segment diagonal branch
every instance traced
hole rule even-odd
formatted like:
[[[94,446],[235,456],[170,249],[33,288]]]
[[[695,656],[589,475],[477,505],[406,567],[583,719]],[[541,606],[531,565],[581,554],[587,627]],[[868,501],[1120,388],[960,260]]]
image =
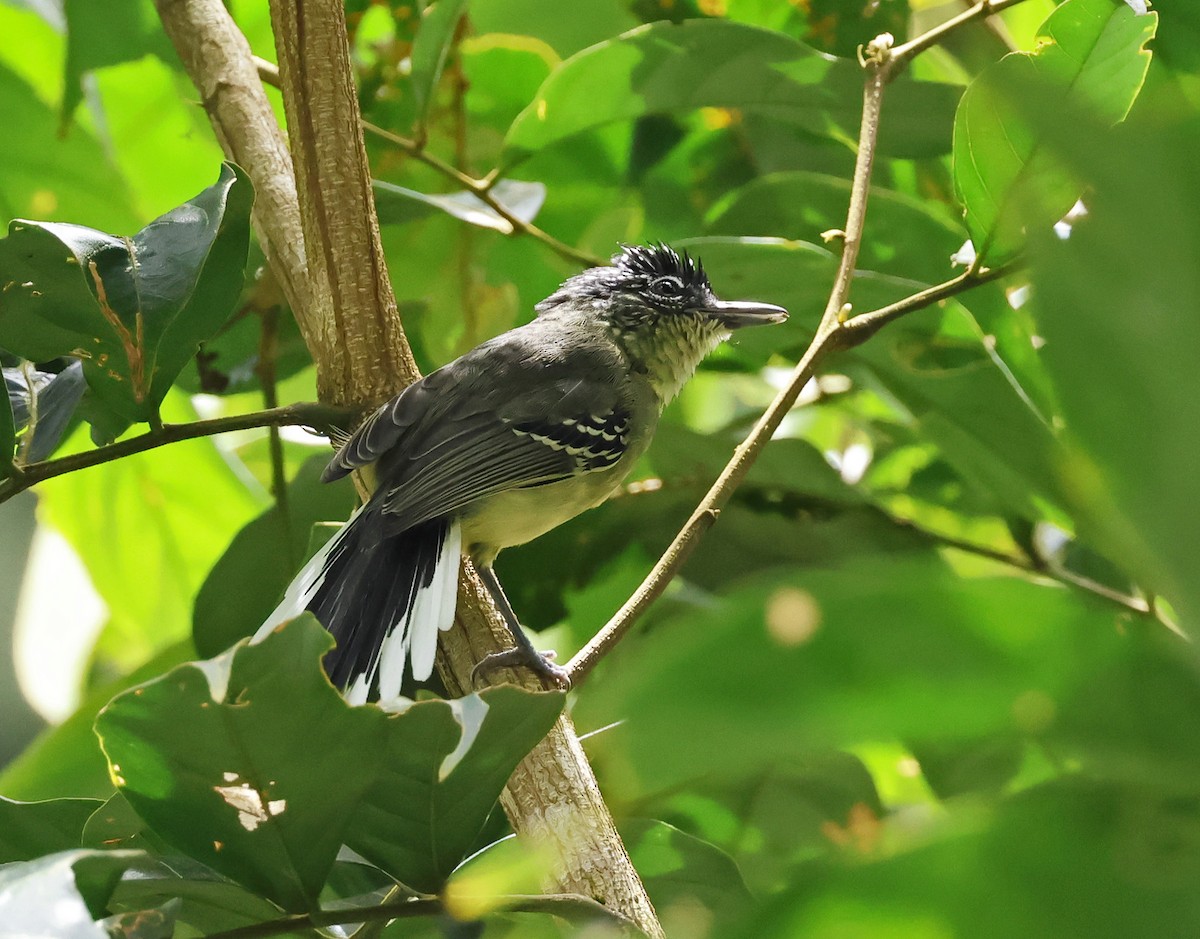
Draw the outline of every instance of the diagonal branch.
[[[863,233],[885,85],[911,57],[935,44],[952,29],[1020,0],[982,0],[978,7],[955,19],[953,27],[945,24],[895,50],[890,34],[881,34],[859,54],[866,74],[858,150],[845,230],[828,234],[841,239],[843,249],[829,298],[814,337],[785,386],[775,397],[670,545],[633,594],[601,630],[567,663],[573,684],[579,684],[614,646],[620,641],[672,581],[744,479],[820,363],[832,353],[860,345],[890,321],[1009,272],[1010,268],[970,270],[958,277],[889,306],[853,318],[848,300]]]

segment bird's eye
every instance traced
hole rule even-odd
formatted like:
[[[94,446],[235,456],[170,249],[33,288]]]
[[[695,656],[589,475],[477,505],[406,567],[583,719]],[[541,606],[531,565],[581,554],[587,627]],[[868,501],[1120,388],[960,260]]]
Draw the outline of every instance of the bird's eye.
[[[655,280],[652,286],[653,292],[662,297],[672,299],[681,297],[683,293],[683,287],[681,282],[677,278],[671,277],[662,277]]]

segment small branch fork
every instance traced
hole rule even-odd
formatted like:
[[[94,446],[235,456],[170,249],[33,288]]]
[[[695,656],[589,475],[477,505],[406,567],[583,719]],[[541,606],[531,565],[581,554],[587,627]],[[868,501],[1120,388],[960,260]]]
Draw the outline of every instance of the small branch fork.
[[[886,307],[853,317],[848,300],[864,229],[871,174],[875,155],[884,91],[888,82],[902,71],[913,57],[938,43],[951,31],[1022,2],[1018,0],[982,0],[970,9],[909,42],[895,47],[891,34],[881,34],[859,52],[866,75],[859,143],[845,230],[824,233],[827,240],[842,240],[843,248],[833,287],[813,340],[795,368],[786,387],[779,392],[660,559],[621,609],[566,665],[573,684],[578,685],[629,630],[668,586],[735,492],[821,362],[832,353],[859,346],[889,322],[1012,272],[1014,264],[994,269],[973,268],[959,276]]]

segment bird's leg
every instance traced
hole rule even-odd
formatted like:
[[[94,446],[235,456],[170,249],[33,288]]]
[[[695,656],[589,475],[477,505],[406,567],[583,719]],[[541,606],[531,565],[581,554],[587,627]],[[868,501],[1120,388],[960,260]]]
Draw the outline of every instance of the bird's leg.
[[[554,653],[543,653],[536,649],[526,634],[510,604],[492,567],[479,565],[477,571],[481,580],[491,595],[516,644],[515,648],[490,654],[476,665],[472,673],[472,680],[501,667],[521,667],[528,668],[553,687],[566,689],[570,687],[570,679],[568,671],[550,661]]]

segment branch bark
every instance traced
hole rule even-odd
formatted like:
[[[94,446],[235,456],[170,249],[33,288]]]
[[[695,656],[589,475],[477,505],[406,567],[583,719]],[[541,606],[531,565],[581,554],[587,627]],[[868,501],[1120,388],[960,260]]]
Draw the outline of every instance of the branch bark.
[[[279,183],[273,193],[292,193],[291,199],[271,196],[259,208],[254,219],[264,243],[277,246],[268,255],[292,305],[318,366],[322,398],[338,403],[375,403],[393,394],[417,375],[398,317],[380,247],[340,0],[272,0],[271,7],[280,58],[280,72],[298,185]],[[569,719],[564,718],[516,770],[502,800],[516,831],[547,846],[559,862],[553,890],[593,897],[625,917],[652,938],[663,934],[645,890],[627,855]],[[277,124],[261,119],[269,110],[251,52],[219,0],[155,0],[168,32],[201,93],[222,144],[262,190],[260,179],[274,182],[285,161],[275,145],[281,138]],[[471,670],[485,655],[507,647],[504,625],[469,563],[460,584],[456,626],[442,636],[438,668],[451,692],[471,691]],[[279,243],[286,231],[293,240],[282,251]]]

